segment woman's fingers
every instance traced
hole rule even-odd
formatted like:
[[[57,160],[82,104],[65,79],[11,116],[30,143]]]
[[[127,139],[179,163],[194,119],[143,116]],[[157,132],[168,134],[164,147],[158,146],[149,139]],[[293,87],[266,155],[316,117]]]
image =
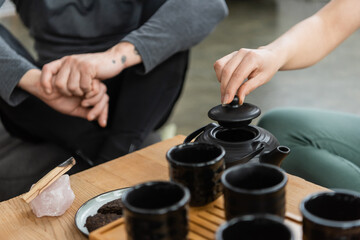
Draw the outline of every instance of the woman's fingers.
[[[233,72],[225,87],[224,92],[223,104],[227,104],[231,102],[238,91],[240,87],[247,78],[257,70],[258,64],[257,66],[256,55],[252,52],[248,52],[242,59],[242,61],[238,64],[236,68]],[[241,105],[245,96],[239,96],[240,103]]]
[[[218,81],[221,82],[221,80],[222,72],[226,64],[238,51],[235,51],[227,55],[222,58],[217,60],[214,65],[214,70],[215,70]]]
[[[244,101],[245,96],[258,87],[264,84],[271,79],[272,76],[277,72],[280,65],[277,63],[277,59],[271,51],[262,49],[258,49],[254,50],[250,49],[240,49],[237,53],[232,55],[231,59],[229,59],[229,55],[220,60],[219,67],[224,61],[228,60],[224,66],[217,69],[217,76],[221,75],[220,79],[221,89],[222,104],[229,104],[237,93],[239,96],[239,102],[241,105]],[[244,82],[247,78],[249,80]]]
[[[221,94],[221,100],[222,104],[226,104],[231,102],[235,95],[235,93],[238,89],[247,76],[245,78],[240,76],[239,72],[236,72],[236,69],[242,64],[244,57],[248,54],[249,50],[247,49],[240,49],[226,64],[223,71],[222,70],[221,80],[221,84],[220,88]],[[231,79],[236,79],[237,88],[228,88],[228,84]]]

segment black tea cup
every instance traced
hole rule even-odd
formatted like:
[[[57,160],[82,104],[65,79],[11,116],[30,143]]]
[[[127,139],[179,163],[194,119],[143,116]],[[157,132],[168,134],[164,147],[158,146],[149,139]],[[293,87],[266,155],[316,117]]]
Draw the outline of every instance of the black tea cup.
[[[267,214],[262,214],[260,215],[244,215],[240,217],[236,217],[220,226],[216,233],[216,240],[236,240],[240,239],[249,240],[264,240],[268,239],[285,240],[293,240],[294,238],[292,233],[288,226],[283,223],[283,219],[275,215]]]
[[[122,199],[124,206],[123,210],[125,221],[127,236],[128,240],[152,239],[161,240],[185,240],[188,232],[188,204],[190,197],[189,190],[180,184],[173,182],[165,182],[160,181],[156,182],[148,182],[137,185],[123,194]]]
[[[285,217],[285,188],[287,181],[286,173],[281,169],[279,167],[267,164],[244,164],[228,168],[222,176],[223,189],[224,195],[224,204],[226,219],[229,220],[237,216],[260,213],[265,213],[277,215],[281,217]]]
[[[347,190],[336,190],[333,192],[321,192],[312,194],[306,197],[302,202],[300,206],[300,209],[303,216],[303,240],[317,240],[321,239],[332,240],[360,240],[360,193]]]
[[[169,174],[171,180],[182,184],[190,190],[191,197],[190,202],[190,206],[203,206],[217,199],[222,193],[221,176],[225,168],[224,158],[225,154],[224,148],[219,145],[207,143],[192,142],[194,143],[187,143],[175,146],[168,151],[166,155],[169,165]]]

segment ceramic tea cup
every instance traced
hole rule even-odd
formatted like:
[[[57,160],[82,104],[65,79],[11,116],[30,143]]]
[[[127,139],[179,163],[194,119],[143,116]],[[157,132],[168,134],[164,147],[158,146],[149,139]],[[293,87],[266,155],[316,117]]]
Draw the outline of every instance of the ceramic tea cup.
[[[223,185],[224,199],[224,204],[226,219],[229,220],[237,216],[260,213],[265,213],[277,215],[284,218],[285,212],[285,188],[287,181],[287,177],[285,172],[277,166],[266,164],[245,164],[232,167],[226,170],[222,176],[221,180]]]
[[[125,221],[127,236],[128,240],[152,239],[163,240],[185,240],[188,232],[188,203],[190,199],[190,193],[188,189],[180,184],[173,182],[158,181],[156,182],[148,182],[137,185],[124,193],[122,199],[124,206],[123,210]]]
[[[351,240],[360,239],[360,193],[347,190],[336,190],[333,192],[321,192],[312,194],[306,197],[302,202],[300,206],[300,209],[303,216],[303,240],[317,240],[321,239],[332,240]]]
[[[269,214],[259,215],[244,215],[240,217],[236,217],[220,226],[216,233],[216,240],[236,240],[240,239],[249,240],[262,240],[266,239],[287,240],[293,240],[294,238],[292,233],[288,226],[283,223],[283,219],[277,216]]]
[[[190,190],[191,195],[190,206],[203,206],[217,199],[222,193],[221,176],[225,168],[224,158],[225,154],[224,148],[219,145],[207,143],[202,143],[196,142],[194,143],[187,143],[175,146],[168,151],[166,155],[169,165],[169,174],[171,180],[182,184]]]

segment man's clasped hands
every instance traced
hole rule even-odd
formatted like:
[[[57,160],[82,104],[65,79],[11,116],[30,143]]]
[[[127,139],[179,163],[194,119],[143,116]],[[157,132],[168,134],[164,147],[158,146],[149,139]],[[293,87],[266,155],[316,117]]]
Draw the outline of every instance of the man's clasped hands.
[[[117,75],[125,68],[125,64],[120,61],[116,61],[116,55],[111,51],[98,53],[82,54],[67,56],[44,65],[42,69],[32,69],[27,72],[20,81],[19,86],[44,102],[55,110],[61,113],[86,119],[90,121],[96,120],[101,127],[106,127],[108,118],[109,98],[106,87],[102,80],[108,79]]]

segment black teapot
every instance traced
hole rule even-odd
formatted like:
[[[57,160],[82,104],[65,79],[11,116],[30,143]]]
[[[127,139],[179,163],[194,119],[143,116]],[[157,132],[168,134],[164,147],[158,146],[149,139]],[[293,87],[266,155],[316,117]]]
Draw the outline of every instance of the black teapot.
[[[226,150],[225,161],[226,168],[239,164],[254,162],[266,163],[279,166],[284,158],[289,154],[290,150],[287,146],[279,146],[278,140],[269,132],[262,128],[253,125],[249,125],[254,118],[258,117],[261,113],[260,109],[257,106],[247,103],[240,105],[238,97],[236,95],[234,99],[230,104],[214,106],[208,113],[209,118],[218,122],[218,124],[214,123],[211,123],[197,130],[189,135],[184,141],[183,143],[190,142],[194,139],[199,142],[206,142],[215,143],[221,145]]]

